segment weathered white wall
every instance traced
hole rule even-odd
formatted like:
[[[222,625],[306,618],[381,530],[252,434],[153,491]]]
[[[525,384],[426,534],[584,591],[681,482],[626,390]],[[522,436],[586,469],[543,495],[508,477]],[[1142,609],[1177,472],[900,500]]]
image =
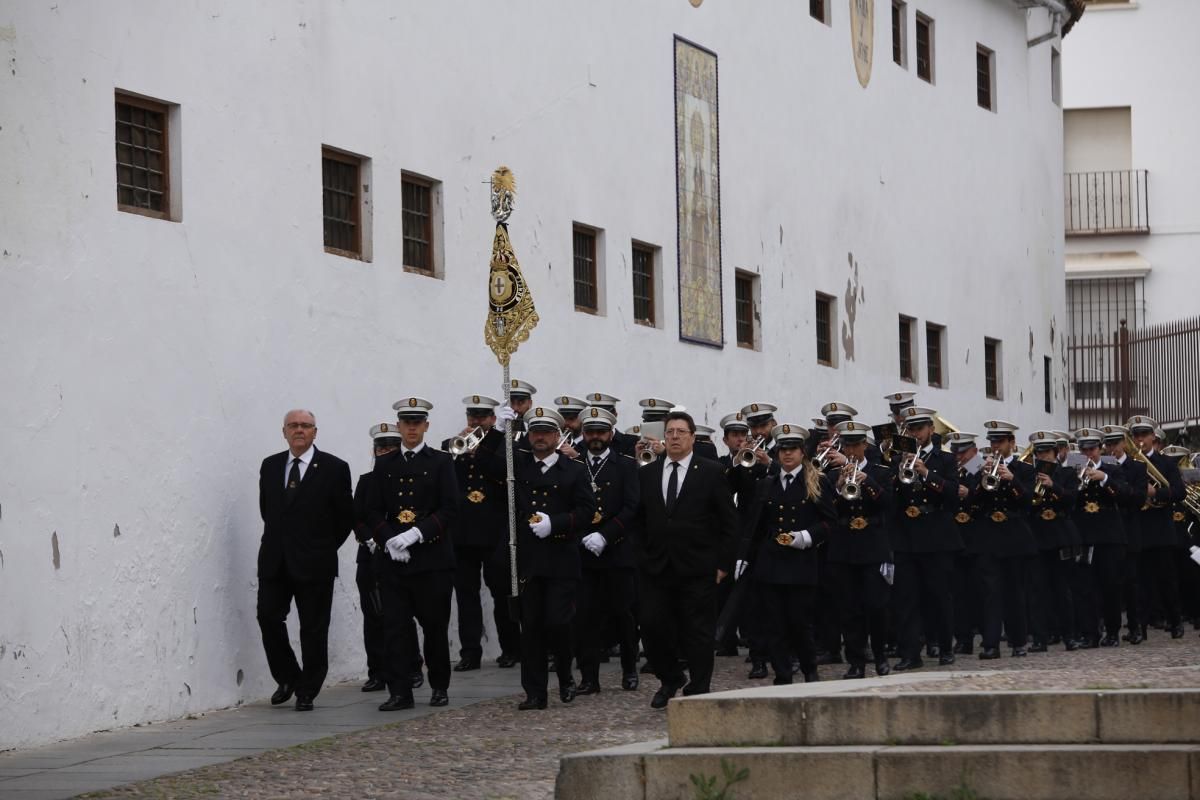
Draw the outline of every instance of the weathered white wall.
[[[1131,108],[1131,143],[1132,169],[1148,171],[1150,234],[1138,236],[1071,238],[1066,249],[1071,253],[1138,252],[1150,262],[1151,271],[1145,278],[1146,320],[1152,324],[1196,315],[1196,293],[1200,286],[1200,178],[1200,108],[1196,104],[1195,79],[1200,73],[1200,54],[1195,45],[1195,32],[1200,26],[1200,4],[1186,0],[1145,1],[1109,8],[1092,5],[1064,42],[1063,79],[1065,108],[1078,109],[1125,106]]]
[[[965,429],[997,415],[1031,429],[1065,421],[1057,374],[1054,414],[1042,413],[1042,355],[1054,353],[1062,315],[1062,112],[1050,101],[1050,44],[1026,49],[1026,13],[1001,0],[927,0],[920,9],[937,19],[937,86],[891,63],[888,4],[877,3],[875,67],[866,91],[855,80],[846,8],[837,5],[831,27],[810,20],[805,3],[582,3],[132,3],[6,4],[0,11],[0,367],[5,389],[0,395],[0,747],[20,746],[262,698],[272,688],[254,621],[257,469],[262,456],[282,449],[281,414],[297,405],[317,412],[320,446],[367,470],[367,426],[390,417],[390,402],[410,392],[433,399],[435,436],[461,428],[460,396],[499,390],[499,367],[480,341],[491,228],[485,179],[499,163],[513,167],[520,189],[510,228],[543,322],[516,357],[514,373],[542,388],[541,398],[603,389],[623,397],[624,425],[636,419],[636,398],[656,394],[686,405],[710,424],[750,400],[777,400],[781,419],[805,422],[830,398],[857,404],[871,423],[885,418],[884,393],[898,388],[897,314],[947,325],[948,388],[919,395]],[[677,340],[672,36],[678,34],[719,53],[725,333],[734,339],[733,269],[761,274],[763,351],[686,345]],[[178,224],[117,212],[114,198],[113,88],[181,104],[183,218]],[[324,254],[321,239],[320,147],[326,144],[372,157],[374,233],[371,264]],[[401,270],[400,170],[443,180],[445,280]],[[575,313],[571,293],[571,222],[605,229],[606,316]],[[629,239],[662,246],[664,327],[653,330],[631,322]],[[363,676],[351,545],[335,595],[330,680]],[[836,370],[815,365],[815,290],[839,297],[838,324],[847,323]],[[975,105],[975,42],[996,50],[998,114]],[[1004,402],[984,399],[983,336],[1004,340]],[[922,384],[926,376],[923,332],[916,341]],[[1029,25],[1046,27],[1044,11],[1030,11]]]

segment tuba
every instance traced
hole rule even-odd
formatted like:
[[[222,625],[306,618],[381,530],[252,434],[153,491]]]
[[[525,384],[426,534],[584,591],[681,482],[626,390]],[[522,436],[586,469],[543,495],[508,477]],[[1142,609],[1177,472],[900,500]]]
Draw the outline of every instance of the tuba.
[[[471,453],[477,448],[484,438],[485,434],[481,427],[478,426],[468,432],[466,436],[455,436],[450,439],[448,447],[450,453],[456,458],[465,453]]]

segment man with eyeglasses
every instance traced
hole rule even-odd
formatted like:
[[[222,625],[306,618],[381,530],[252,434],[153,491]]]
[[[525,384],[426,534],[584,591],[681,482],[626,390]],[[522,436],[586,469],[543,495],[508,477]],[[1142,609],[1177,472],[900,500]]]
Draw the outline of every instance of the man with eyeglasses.
[[[639,575],[643,638],[649,660],[661,684],[650,705],[661,710],[682,687],[688,696],[709,692],[714,660],[714,638],[717,615],[717,586],[732,568],[738,537],[738,521],[723,464],[694,456],[695,422],[687,412],[671,411],[665,418],[665,455],[639,471],[640,497],[635,529],[639,532]],[[690,681],[686,681],[679,665],[681,656],[687,658]]]
[[[317,430],[314,414],[300,408],[286,413],[282,431],[289,449],[265,458],[260,469],[259,493],[260,511],[264,526],[258,558],[257,616],[270,671],[278,686],[270,701],[278,706],[296,695],[296,711],[311,710],[328,671],[327,645],[334,581],[338,574],[337,550],[347,538],[355,521],[349,468],[345,461],[314,447]],[[294,598],[300,622],[301,666],[291,646],[285,621]]]

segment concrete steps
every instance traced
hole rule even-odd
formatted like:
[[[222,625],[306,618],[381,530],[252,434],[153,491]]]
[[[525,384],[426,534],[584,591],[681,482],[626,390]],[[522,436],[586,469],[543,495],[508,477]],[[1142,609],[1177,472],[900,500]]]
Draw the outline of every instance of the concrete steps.
[[[561,762],[556,791],[558,800],[601,798],[695,798],[691,776],[722,776],[722,759],[749,771],[749,778],[732,789],[737,799],[779,798],[907,800],[918,793],[945,798],[959,786],[968,786],[980,800],[1107,800],[1200,800],[1200,690],[1066,691],[982,693],[918,692],[910,689],[925,679],[915,675],[907,684],[860,681],[746,690],[673,700],[668,709],[668,739],[568,756]]]

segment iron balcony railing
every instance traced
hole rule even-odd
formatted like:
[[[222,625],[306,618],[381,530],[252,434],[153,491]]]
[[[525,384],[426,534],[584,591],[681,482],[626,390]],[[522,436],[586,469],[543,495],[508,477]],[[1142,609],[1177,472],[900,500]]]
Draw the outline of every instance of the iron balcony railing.
[[[1111,171],[1066,173],[1064,190],[1066,236],[1131,234],[1150,233],[1148,210],[1148,172],[1144,170],[1119,170]]]

